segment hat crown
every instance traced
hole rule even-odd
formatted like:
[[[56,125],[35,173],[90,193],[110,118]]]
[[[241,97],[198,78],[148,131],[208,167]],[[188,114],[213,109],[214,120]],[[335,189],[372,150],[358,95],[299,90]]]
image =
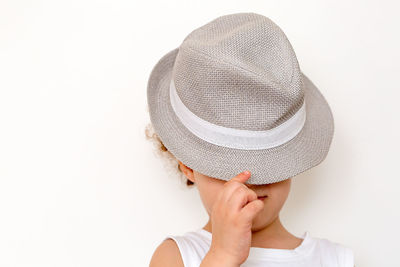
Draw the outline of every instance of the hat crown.
[[[300,68],[294,51],[288,39],[281,29],[267,17],[254,13],[237,13],[219,17],[204,25],[192,31],[183,41],[177,54],[172,72],[172,78],[175,85],[177,94],[182,102],[189,110],[202,119],[214,124],[231,128],[249,130],[267,130],[277,127],[292,117],[302,107],[304,100],[304,91]]]

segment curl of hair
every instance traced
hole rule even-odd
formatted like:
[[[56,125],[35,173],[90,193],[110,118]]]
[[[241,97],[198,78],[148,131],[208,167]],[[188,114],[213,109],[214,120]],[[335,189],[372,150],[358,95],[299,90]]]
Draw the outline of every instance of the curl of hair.
[[[171,170],[180,177],[181,181],[185,181],[186,179],[186,186],[190,187],[191,186],[195,184],[187,178],[183,173],[180,168],[179,162],[178,161],[174,155],[167,149],[158,135],[154,130],[152,123],[148,123],[145,128],[145,135],[147,140],[151,141],[154,145],[156,149],[155,151],[158,156],[162,157],[165,161],[163,161],[167,164],[165,166],[170,170]]]

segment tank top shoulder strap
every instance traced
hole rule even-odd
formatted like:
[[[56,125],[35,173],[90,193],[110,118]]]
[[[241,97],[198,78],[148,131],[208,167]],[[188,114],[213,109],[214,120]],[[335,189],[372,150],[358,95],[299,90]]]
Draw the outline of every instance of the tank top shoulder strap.
[[[338,253],[339,257],[339,262],[340,260],[341,264],[340,266],[350,267],[354,267],[355,266],[354,259],[354,254],[351,248],[341,245],[339,245],[339,249],[340,253]]]
[[[211,243],[210,236],[206,234],[204,229],[196,229],[198,230],[186,232],[182,235],[168,235],[162,240],[171,239],[175,241],[178,247],[185,267],[196,267],[200,266],[202,260],[207,253],[210,247]]]
[[[321,255],[324,260],[325,261],[330,263],[330,264],[342,267],[354,267],[354,254],[351,248],[347,247],[343,245],[329,240],[324,238],[317,238],[319,247],[321,251],[320,250]]]

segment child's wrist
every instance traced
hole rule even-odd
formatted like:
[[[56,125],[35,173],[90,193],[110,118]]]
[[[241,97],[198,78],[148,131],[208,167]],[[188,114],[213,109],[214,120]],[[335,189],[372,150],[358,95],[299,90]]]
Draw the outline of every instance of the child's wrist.
[[[210,249],[204,258],[200,266],[201,267],[211,267],[215,266],[222,267],[240,267],[240,263],[236,262],[236,260],[232,257],[221,252],[222,251],[214,250]]]

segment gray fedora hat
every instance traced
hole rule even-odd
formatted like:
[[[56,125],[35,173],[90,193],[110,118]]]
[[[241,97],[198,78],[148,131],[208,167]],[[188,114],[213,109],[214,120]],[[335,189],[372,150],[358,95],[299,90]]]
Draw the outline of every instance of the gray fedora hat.
[[[322,162],[327,154],[333,137],[334,127],[333,115],[327,102],[319,90],[301,70],[294,51],[286,35],[273,21],[262,15],[252,12],[230,14],[221,16],[190,32],[180,45],[163,56],[152,69],[147,86],[147,97],[150,119],[155,131],[169,151],[179,160],[192,169],[205,175],[222,180],[228,180],[244,170],[249,170],[252,174],[246,184],[266,184],[278,182],[290,178],[311,168]]]

